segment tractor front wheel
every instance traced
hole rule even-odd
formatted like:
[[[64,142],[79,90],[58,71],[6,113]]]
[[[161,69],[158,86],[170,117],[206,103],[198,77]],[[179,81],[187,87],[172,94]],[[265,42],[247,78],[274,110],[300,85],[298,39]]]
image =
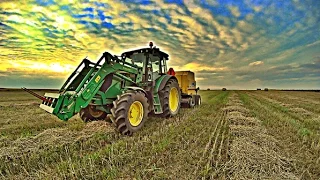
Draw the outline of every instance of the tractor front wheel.
[[[149,111],[148,112],[149,107],[148,100],[143,92],[135,91],[130,91],[118,96],[117,100],[114,101],[113,105],[114,105],[112,109],[111,110],[112,115],[112,119],[120,133],[124,135],[131,135],[135,132],[136,132],[142,128],[147,118]]]
[[[173,79],[172,79],[168,81],[165,86],[161,91],[162,97],[164,98],[160,99],[162,106],[163,114],[162,112],[161,117],[168,118],[174,116],[179,113],[181,102],[181,94],[179,86],[177,81]]]
[[[98,120],[104,120],[106,118],[107,114],[107,113],[96,109],[96,107],[92,105],[88,105],[86,108],[82,108],[79,113],[80,114],[80,118],[85,122],[88,122]]]

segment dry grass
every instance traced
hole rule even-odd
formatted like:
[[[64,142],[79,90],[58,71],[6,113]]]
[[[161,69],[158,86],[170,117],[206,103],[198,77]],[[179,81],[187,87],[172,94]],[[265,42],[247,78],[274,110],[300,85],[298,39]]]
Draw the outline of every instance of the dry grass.
[[[287,107],[281,106],[281,103],[276,103],[268,100],[268,98],[275,98],[277,102],[285,102],[289,101],[278,97],[280,93],[271,92],[267,94],[250,93],[246,92],[246,94],[241,94],[241,98],[245,103],[246,107],[252,110],[257,117],[262,120],[264,126],[277,140],[282,153],[286,157],[290,157],[294,168],[290,171],[297,177],[300,179],[319,179],[320,175],[320,167],[319,158],[320,154],[319,147],[320,137],[319,135],[320,131],[319,127],[320,123],[317,119],[318,115],[316,106],[305,106],[302,102],[304,101],[298,97],[290,99],[296,99],[296,102],[292,101],[293,106]]]
[[[288,94],[290,101],[286,101],[278,94],[272,91],[264,92],[201,91],[203,103],[202,108],[190,109],[183,109],[177,117],[167,119],[149,118],[142,130],[130,137],[122,136],[109,123],[102,121],[83,123],[77,115],[66,123],[38,108],[36,99],[23,92],[9,92],[4,96],[0,96],[0,178],[5,179],[132,179],[279,179],[319,179],[320,155],[320,140],[316,134],[320,132],[320,112],[314,102],[308,106],[306,102],[319,99],[316,93],[308,93],[305,102],[298,93]]]
[[[255,118],[249,117],[244,116],[242,113],[238,112],[231,112],[227,114],[227,118],[230,122],[230,124],[236,125],[240,125],[257,126],[259,124],[256,120]]]
[[[231,114],[227,116],[230,121],[230,132],[232,136],[232,141],[229,152],[230,160],[225,167],[228,172],[228,178],[233,179],[298,179],[292,172],[292,165],[288,158],[281,156],[279,152],[278,141],[273,137],[267,134],[267,130],[261,125],[260,121],[252,117],[248,117],[249,113],[249,110],[243,107],[242,103],[238,103],[238,106],[229,106],[224,109]],[[235,95],[229,98],[237,99],[239,98]]]
[[[262,130],[264,129],[258,128],[257,127],[257,126],[240,125],[230,125],[230,129],[231,133],[234,137],[247,137],[252,136],[257,134]]]
[[[95,122],[90,122],[80,131],[73,131],[68,128],[55,128],[47,129],[43,131],[35,136],[20,138],[14,141],[7,141],[5,145],[4,144],[0,150],[0,158],[5,156],[10,157],[18,157],[26,153],[33,153],[45,148],[52,146],[62,146],[76,142],[85,140],[91,138],[94,134],[99,133],[109,133],[115,131],[111,124],[106,122],[100,121]]]
[[[242,114],[248,114],[249,112],[249,110],[243,107],[238,105],[239,106],[232,105],[234,106],[228,106],[225,108],[223,108],[224,111],[231,112],[240,112]]]
[[[295,107],[294,108],[290,108],[288,109],[294,113],[302,114],[303,115],[308,116],[312,116],[313,114],[313,113],[309,111],[304,109],[305,108]]]
[[[290,161],[283,157],[279,155],[279,153],[275,151],[270,149],[265,142],[261,144],[257,144],[252,138],[246,137],[240,137],[233,141],[231,145],[230,152],[230,160],[226,167],[230,174],[229,178],[232,179],[298,179],[295,175],[291,173],[293,168]]]

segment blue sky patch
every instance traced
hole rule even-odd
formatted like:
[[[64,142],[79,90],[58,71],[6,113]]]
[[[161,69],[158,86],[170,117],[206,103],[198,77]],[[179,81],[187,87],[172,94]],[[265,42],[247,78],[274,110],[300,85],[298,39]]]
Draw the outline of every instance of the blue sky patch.
[[[104,27],[109,29],[114,28],[114,25],[108,22],[102,22],[101,26],[102,25]]]
[[[180,6],[183,6],[184,4],[183,0],[164,0],[165,3],[171,3],[176,4]]]
[[[36,3],[42,6],[47,6],[54,5],[55,4],[54,0],[36,0]]]

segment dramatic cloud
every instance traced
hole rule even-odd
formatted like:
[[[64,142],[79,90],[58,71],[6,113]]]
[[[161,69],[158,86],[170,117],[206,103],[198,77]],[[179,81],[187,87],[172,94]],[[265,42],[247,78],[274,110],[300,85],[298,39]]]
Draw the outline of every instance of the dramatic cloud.
[[[320,36],[320,0],[288,0],[284,1],[274,0],[265,1],[247,0],[184,0],[121,0],[90,0],[33,0],[15,1],[1,0],[0,5],[0,87],[54,87],[59,88],[63,82],[85,56],[94,61],[100,57],[105,50],[118,55],[124,51],[139,47],[147,46],[149,41],[153,41],[155,45],[170,54],[169,66],[173,67],[177,70],[195,70],[199,86],[203,88],[222,88],[252,89],[263,86],[278,88],[320,88],[319,78]]]
[[[248,65],[250,66],[256,66],[261,65],[265,62],[259,61],[255,61],[257,62],[253,62]]]

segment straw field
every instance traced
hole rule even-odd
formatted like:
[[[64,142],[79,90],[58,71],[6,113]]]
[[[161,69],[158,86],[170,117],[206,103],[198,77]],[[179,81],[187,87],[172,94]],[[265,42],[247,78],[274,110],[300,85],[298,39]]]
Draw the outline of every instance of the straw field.
[[[320,92],[248,91],[200,91],[203,102],[200,108],[188,109],[182,109],[178,116],[169,119],[149,118],[142,130],[129,137],[120,135],[110,123],[103,121],[98,121],[87,123],[82,122],[78,115],[66,122],[60,120],[38,107],[40,101],[23,91],[1,91],[0,92],[0,179],[150,179],[320,179]],[[43,90],[38,92],[40,94],[44,94]]]

